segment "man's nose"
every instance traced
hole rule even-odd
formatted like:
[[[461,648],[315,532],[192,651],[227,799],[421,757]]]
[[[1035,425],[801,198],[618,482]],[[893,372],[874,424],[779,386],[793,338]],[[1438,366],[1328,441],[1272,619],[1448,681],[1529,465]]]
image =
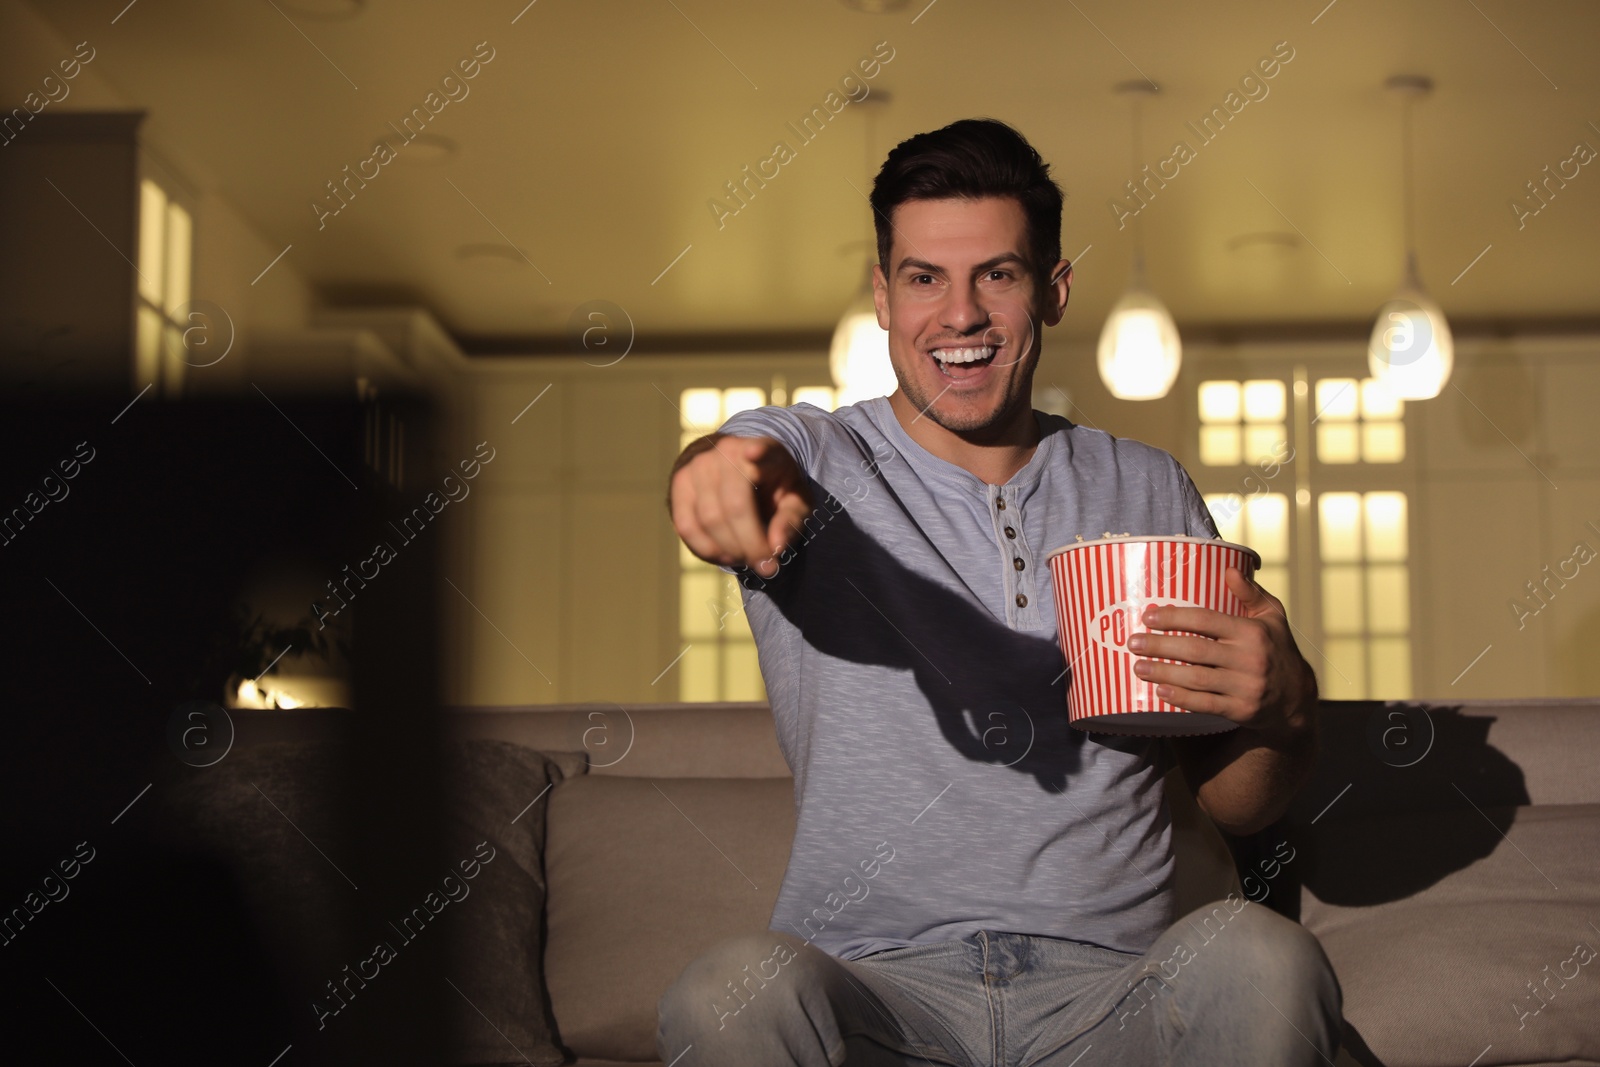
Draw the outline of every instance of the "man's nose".
[[[963,333],[968,333],[987,324],[990,316],[979,300],[979,295],[974,287],[957,285],[950,288],[941,311],[942,325],[946,328]]]

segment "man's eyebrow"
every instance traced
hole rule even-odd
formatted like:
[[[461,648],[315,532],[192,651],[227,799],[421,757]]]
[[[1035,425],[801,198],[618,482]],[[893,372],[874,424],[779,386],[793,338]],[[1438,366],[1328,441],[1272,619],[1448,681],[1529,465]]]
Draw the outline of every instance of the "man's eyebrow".
[[[1004,263],[1013,262],[1026,266],[1028,262],[1019,253],[1005,252],[973,266],[974,273],[980,273],[994,268]],[[923,260],[907,256],[900,262],[897,273],[910,269],[942,274],[946,272],[943,268]]]

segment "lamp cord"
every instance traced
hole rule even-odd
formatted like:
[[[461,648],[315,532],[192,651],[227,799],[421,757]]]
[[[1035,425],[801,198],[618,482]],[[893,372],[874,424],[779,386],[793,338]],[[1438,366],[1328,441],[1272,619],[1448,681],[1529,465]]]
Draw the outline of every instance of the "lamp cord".
[[[1415,273],[1415,222],[1412,129],[1412,109],[1414,101],[1408,96],[1403,103],[1402,120],[1403,210],[1408,275]]]
[[[1131,172],[1136,182],[1140,167],[1142,141],[1141,118],[1142,95],[1135,93],[1132,100]],[[1133,275],[1136,283],[1142,283],[1144,276],[1144,252],[1142,228],[1138,215],[1142,213],[1142,209],[1133,215]]]

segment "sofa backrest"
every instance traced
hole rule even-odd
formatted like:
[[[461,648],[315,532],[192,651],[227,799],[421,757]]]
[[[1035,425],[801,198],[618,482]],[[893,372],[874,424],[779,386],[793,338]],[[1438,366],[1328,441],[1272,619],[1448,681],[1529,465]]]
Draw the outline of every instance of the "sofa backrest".
[[[456,707],[445,709],[448,732],[459,739],[499,739],[547,752],[583,752],[589,756],[589,773],[643,777],[762,778],[791,776],[780,752],[770,711],[765,703],[622,705],[612,703],[595,704]],[[349,710],[339,708],[306,708],[290,710],[231,710],[239,745],[332,737]]]
[[[1297,799],[1297,806],[1313,805],[1304,815],[1311,818],[1336,791],[1356,779],[1359,785],[1339,801],[1338,810],[1347,815],[1359,810],[1377,814],[1460,803],[1460,797],[1448,784],[1453,778],[1480,806],[1600,803],[1600,777],[1594,773],[1595,755],[1600,752],[1600,699],[1568,699],[1429,702],[1329,701],[1321,709],[1322,752],[1315,775]]]
[[[1454,760],[1493,750],[1520,769],[1519,794],[1505,797],[1506,804],[1600,803],[1600,777],[1592,773],[1593,752],[1600,751],[1600,699],[1565,699],[1429,702],[1323,701],[1324,748],[1318,769],[1327,769],[1330,782],[1351,759],[1378,760],[1393,767],[1412,757],[1404,746],[1434,745],[1425,759],[1446,755]],[[506,740],[539,750],[588,753],[590,773],[646,777],[787,777],[791,774],[780,753],[769,708],[765,703],[619,705],[614,703],[454,707],[445,710],[452,736]],[[331,737],[346,709],[313,708],[290,710],[231,710],[239,745]]]

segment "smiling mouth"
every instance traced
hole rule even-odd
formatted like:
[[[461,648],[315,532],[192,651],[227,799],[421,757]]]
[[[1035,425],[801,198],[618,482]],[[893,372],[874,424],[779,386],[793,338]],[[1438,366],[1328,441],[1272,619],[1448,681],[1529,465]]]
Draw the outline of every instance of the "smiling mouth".
[[[960,380],[977,376],[992,364],[999,350],[999,346],[989,345],[935,348],[929,352],[943,375],[954,380]]]

